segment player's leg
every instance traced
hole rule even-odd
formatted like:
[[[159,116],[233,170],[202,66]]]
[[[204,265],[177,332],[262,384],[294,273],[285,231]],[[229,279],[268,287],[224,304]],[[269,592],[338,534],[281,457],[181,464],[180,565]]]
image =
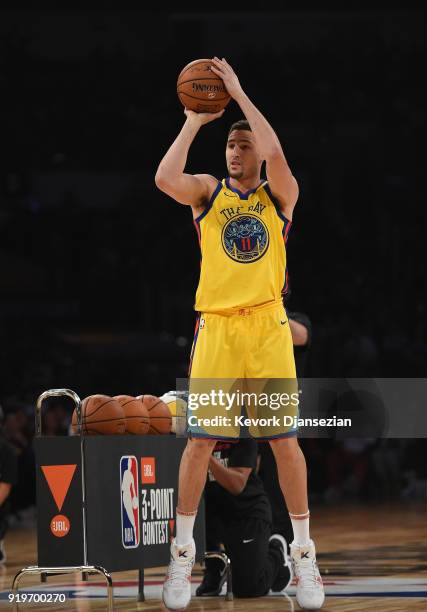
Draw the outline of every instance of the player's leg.
[[[276,437],[269,441],[276,461],[280,486],[290,515],[294,536],[294,540],[291,545],[292,562],[297,582],[297,601],[303,609],[319,609],[324,603],[324,593],[322,581],[317,567],[314,543],[310,538],[306,462],[295,435],[279,427],[274,433]],[[285,388],[296,381],[296,374],[291,333],[284,308],[281,307],[276,311],[257,314],[252,324],[254,341],[248,376],[282,382]]]
[[[181,459],[179,474],[179,482],[178,503],[177,512],[187,515],[192,513],[196,513],[206,481],[209,459],[216,442],[216,440],[201,438],[194,438],[188,440],[187,444]],[[183,545],[188,543],[192,537],[192,532],[187,531],[184,525],[179,524],[179,517],[177,517],[176,539],[178,544]]]
[[[307,475],[307,471],[305,459],[295,435],[291,437],[274,439],[270,441],[270,445],[275,458],[277,467],[280,487],[284,496],[289,513],[292,519],[292,515],[301,516],[308,514]],[[298,534],[299,540],[308,536],[308,530],[307,533]],[[295,525],[294,527],[294,538],[295,536]]]
[[[260,465],[258,474],[262,481],[271,505],[273,518],[272,532],[276,534],[282,535],[289,544],[293,538],[292,527],[279,481],[275,457],[268,442],[258,444],[258,449],[260,457]]]
[[[225,316],[212,313],[208,313],[200,316],[199,323],[193,344],[190,380],[189,384],[188,419],[188,429],[193,437],[212,437],[218,439],[230,438],[235,439],[239,438],[240,426],[234,422],[234,416],[239,416],[241,408],[237,402],[230,408],[227,399],[240,388],[240,382],[243,376],[244,348],[246,339],[244,335],[240,333],[242,325],[239,316]],[[206,402],[197,400],[209,396],[213,400]]]
[[[324,592],[322,580],[317,566],[315,544],[310,538],[309,525],[309,517],[307,487],[307,474],[305,458],[300,448],[296,437],[288,437],[270,441],[277,465],[280,485],[287,505],[293,529],[294,539],[290,546],[293,569],[297,583],[297,601],[302,608],[312,610],[321,608],[324,601]]]
[[[205,484],[209,459],[216,442],[215,438],[197,436],[206,435],[227,436],[228,430],[207,427],[205,432],[199,432],[189,427],[193,437],[188,442],[181,460],[179,475],[179,484],[176,529],[176,537],[171,546],[171,560],[163,590],[163,600],[167,607],[172,610],[185,608],[191,600],[191,573],[195,557],[195,544],[192,536],[194,523],[200,499]],[[227,339],[230,323],[228,318],[214,315],[200,315],[192,348],[189,397],[208,390],[206,385],[215,387],[215,380],[226,376],[231,377],[241,376],[237,369],[235,356],[232,352],[232,343]],[[202,417],[206,416],[201,408],[194,409],[194,405],[191,414]]]
[[[207,439],[189,439],[181,460],[179,474],[179,484],[178,505],[176,515],[176,536],[171,545],[171,559],[163,588],[163,600],[167,608],[171,610],[177,610],[185,608],[191,600],[191,574],[195,559],[196,550],[193,535],[194,524],[200,499],[206,480],[209,458],[215,445],[215,440]]]

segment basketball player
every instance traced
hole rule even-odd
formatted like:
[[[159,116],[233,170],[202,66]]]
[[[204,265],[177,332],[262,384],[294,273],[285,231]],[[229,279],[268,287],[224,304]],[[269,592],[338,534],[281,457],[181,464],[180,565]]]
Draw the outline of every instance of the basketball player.
[[[209,174],[190,175],[184,172],[190,146],[202,125],[221,117],[224,111],[214,114],[199,114],[185,109],[187,118],[181,131],[159,165],[155,178],[157,187],[180,203],[191,206],[202,254],[200,279],[194,308],[200,313],[191,355],[190,379],[292,379],[296,377],[291,334],[281,296],[286,277],[285,242],[298,196],[298,185],[290,170],[275,132],[244,92],[235,73],[226,60],[214,57],[212,71],[219,76],[247,119],[231,126],[226,145],[226,159],[229,177],[221,182]],[[323,584],[317,567],[314,544],[309,534],[306,463],[293,430],[276,431],[270,442],[278,467],[280,483],[293,526],[294,540],[291,545],[292,564],[297,583],[297,600],[302,609],[320,609],[324,600]],[[193,431],[182,457],[180,466],[176,537],[171,546],[171,560],[163,590],[163,600],[167,608],[173,610],[185,608],[191,600],[191,573],[195,557],[193,528],[198,506],[205,482],[209,459],[216,442],[215,437]],[[265,160],[267,180],[261,180],[261,168]]]

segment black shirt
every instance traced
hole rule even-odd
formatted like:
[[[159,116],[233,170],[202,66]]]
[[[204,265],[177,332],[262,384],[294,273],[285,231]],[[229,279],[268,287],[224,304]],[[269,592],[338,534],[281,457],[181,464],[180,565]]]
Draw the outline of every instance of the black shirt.
[[[245,438],[235,442],[217,442],[212,455],[226,467],[240,467],[252,468],[244,490],[238,495],[233,495],[215,481],[213,475],[209,472],[205,489],[206,503],[214,505],[217,513],[221,515],[222,519],[229,522],[239,519],[254,518],[271,522],[271,508],[261,480],[255,472],[257,457],[257,443],[252,439]]]

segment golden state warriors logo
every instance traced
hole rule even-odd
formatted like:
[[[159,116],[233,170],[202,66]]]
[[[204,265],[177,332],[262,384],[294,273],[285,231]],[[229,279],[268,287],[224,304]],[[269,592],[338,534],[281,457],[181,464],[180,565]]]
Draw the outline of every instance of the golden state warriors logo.
[[[269,245],[269,236],[267,228],[261,219],[252,214],[246,214],[233,217],[224,225],[222,232],[222,244],[225,251],[228,256],[235,261],[241,263],[249,263],[259,260],[267,250]]]

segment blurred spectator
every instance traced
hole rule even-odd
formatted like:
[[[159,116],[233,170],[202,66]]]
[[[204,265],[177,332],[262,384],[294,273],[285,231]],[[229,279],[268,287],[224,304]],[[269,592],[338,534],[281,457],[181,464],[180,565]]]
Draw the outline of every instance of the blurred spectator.
[[[396,440],[380,439],[374,447],[371,454],[373,474],[375,478],[375,495],[377,499],[382,500],[398,499],[402,488],[402,469],[401,465],[403,452],[401,440]]]
[[[68,435],[69,416],[63,404],[59,402],[45,408],[42,413],[42,435],[49,436]]]
[[[35,505],[35,460],[34,453],[31,442],[26,436],[24,432],[27,425],[26,420],[22,419],[22,411],[13,412],[8,412],[5,414],[3,427],[3,435],[13,448],[17,459],[17,468],[18,476],[16,485],[12,490],[10,498],[11,512],[17,515],[18,519],[21,511]]]
[[[8,443],[3,434],[3,429],[4,413],[0,404],[0,566],[6,562],[6,555],[4,541],[8,526],[8,517],[10,510],[10,496],[12,488],[17,484],[17,459],[13,446]]]
[[[335,446],[328,455],[326,468],[328,473],[328,488],[325,492],[325,500],[331,502],[338,501],[343,498],[347,500],[354,500],[366,494],[370,466],[370,449],[374,444],[374,440],[370,439],[349,439],[351,438],[340,441],[336,441]]]
[[[404,475],[404,487],[401,493],[402,497],[406,499],[427,499],[427,447],[425,439],[416,439],[408,441],[404,450],[404,454],[402,462],[402,467]]]

